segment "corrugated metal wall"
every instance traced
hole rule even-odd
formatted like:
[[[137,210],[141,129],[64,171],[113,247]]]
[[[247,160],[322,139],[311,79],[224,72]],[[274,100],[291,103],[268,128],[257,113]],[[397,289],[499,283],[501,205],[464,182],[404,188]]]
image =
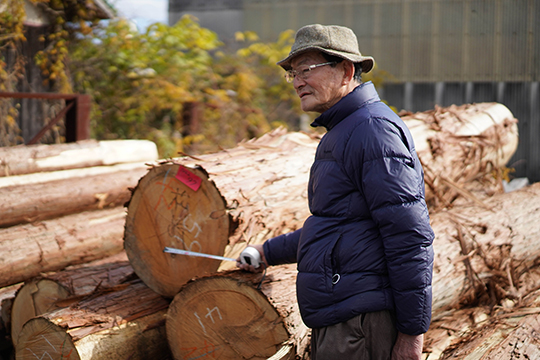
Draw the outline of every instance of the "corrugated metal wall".
[[[353,29],[357,35],[362,53],[374,56],[379,68],[391,74],[381,92],[386,101],[400,109],[422,111],[431,109],[437,104],[443,106],[476,102],[495,101],[505,104],[519,121],[520,141],[518,149],[508,165],[516,169],[514,176],[527,177],[532,181],[540,181],[540,0],[313,0],[244,0],[244,30],[254,30],[263,40],[275,41],[279,33],[287,29],[297,29],[304,25],[314,23],[344,25]]]
[[[280,32],[313,23],[344,25],[353,29],[357,35],[363,53],[374,56],[379,67],[391,73],[395,82],[461,82],[512,81],[540,81],[540,1],[534,0],[329,0],[244,0],[244,29],[256,31],[263,40],[274,41]]]
[[[540,0],[243,0],[242,10],[237,8],[238,0],[234,0],[235,9],[242,12],[242,21],[236,23],[245,30],[255,31],[263,41],[275,41],[281,32],[290,29],[296,30],[304,25],[315,23],[343,25],[352,28],[357,35],[362,53],[374,56],[378,67],[390,74],[381,92],[384,98],[399,109],[422,111],[433,108],[435,104],[443,106],[484,101],[496,101],[506,105],[519,121],[520,141],[518,149],[510,163],[516,170],[515,176],[526,176],[532,181],[540,181]],[[176,3],[186,12],[200,10],[203,2],[208,7],[216,4],[233,6],[225,0],[170,0],[171,9],[180,10]]]

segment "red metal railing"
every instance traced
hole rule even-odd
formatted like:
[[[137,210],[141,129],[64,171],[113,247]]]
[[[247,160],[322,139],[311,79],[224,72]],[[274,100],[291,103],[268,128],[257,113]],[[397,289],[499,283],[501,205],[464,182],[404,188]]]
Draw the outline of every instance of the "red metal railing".
[[[55,118],[48,122],[26,145],[31,145],[37,143],[42,136],[64,117],[65,117],[66,142],[73,142],[90,138],[90,122],[89,117],[91,104],[89,95],[73,94],[41,93],[28,93],[6,92],[0,92],[0,97],[20,99],[24,98],[29,99],[61,100],[65,100],[66,106],[57,114]]]

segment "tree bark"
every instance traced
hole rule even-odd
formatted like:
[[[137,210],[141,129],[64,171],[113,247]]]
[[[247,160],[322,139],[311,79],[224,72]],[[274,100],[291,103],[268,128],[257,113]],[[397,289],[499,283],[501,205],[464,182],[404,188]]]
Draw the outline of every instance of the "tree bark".
[[[514,303],[508,299],[500,306],[491,309],[486,306],[454,310],[449,311],[442,316],[435,318],[425,336],[425,352],[429,359],[437,360],[456,359],[480,359],[485,360],[514,359],[537,359],[540,354],[540,338],[537,334],[540,330],[539,305],[539,291],[537,290],[528,295],[518,303]],[[531,271],[537,276],[540,276],[540,269],[536,268]]]
[[[71,306],[43,314],[28,321],[22,328],[15,351],[17,360],[44,359],[102,360],[149,359],[170,359],[170,351],[167,344],[165,330],[165,316],[169,302],[137,280],[130,284],[124,284],[124,288],[92,295]]]
[[[14,178],[12,177],[0,178],[0,196],[3,200],[0,204],[0,212],[2,216],[0,220],[0,227],[6,227],[24,223],[44,220],[85,211],[121,206],[130,199],[131,193],[128,189],[135,186],[137,182],[147,171],[148,167],[142,164],[120,164],[115,166],[59,171],[55,173],[22,175]],[[5,186],[10,181],[17,185]],[[48,178],[56,180],[47,181]]]
[[[42,172],[117,164],[121,163],[154,161],[158,159],[157,147],[153,142],[146,140],[122,140],[104,141],[86,140],[81,142],[51,145],[45,145],[17,146],[0,148],[0,176],[10,176]]]
[[[431,215],[431,223],[436,235],[434,243],[435,255],[433,283],[433,304],[434,314],[450,309],[480,305],[495,306],[507,298],[518,300],[540,286],[540,280],[532,276],[530,270],[536,267],[540,258],[540,244],[537,240],[540,236],[540,224],[538,220],[540,205],[537,200],[540,196],[540,182],[520,190],[509,193],[497,195],[485,200],[485,206],[461,206]]]
[[[468,345],[467,351],[478,354],[485,349],[486,341],[490,341],[490,356],[484,359],[498,359],[505,349],[510,354],[509,344],[518,344],[511,339],[523,337],[523,330],[506,336],[517,323],[516,319],[532,310],[537,313],[538,304],[526,300],[527,296],[538,302],[538,295],[534,296],[534,291],[540,288],[540,271],[537,266],[539,249],[540,224],[536,221],[540,208],[536,200],[540,195],[540,184],[535,184],[527,188],[507,194],[496,195],[485,203],[489,210],[479,206],[457,206],[453,209],[432,215],[433,225],[436,236],[434,245],[436,255],[433,282],[433,323],[426,335],[425,354],[430,359],[449,359],[458,349],[463,356],[465,348],[464,336],[473,332],[478,337],[486,336],[485,340]],[[173,329],[169,334],[169,344],[176,359],[182,359],[185,353],[175,348],[190,348],[194,355],[200,355],[226,344],[235,344],[231,351],[239,352],[238,358],[248,358],[254,355],[246,350],[237,338],[237,332],[232,333],[224,328],[228,325],[223,309],[227,308],[227,314],[241,314],[244,308],[251,308],[241,301],[231,300],[223,304],[212,294],[222,289],[213,283],[218,276],[213,276],[211,280],[195,279],[180,291],[171,305],[167,326]],[[281,343],[283,354],[277,355],[271,359],[284,359],[293,354],[302,359],[309,359],[310,332],[301,321],[295,294],[296,264],[270,267],[261,285],[261,290],[280,317],[290,338]],[[219,273],[220,277],[228,277],[241,284],[234,287],[236,297],[246,286],[257,287],[261,281],[261,274],[251,274],[240,271],[226,271]],[[538,339],[532,338],[520,354],[535,354]],[[535,335],[537,319],[530,319],[520,325],[530,333]],[[218,323],[216,319],[202,310],[220,308],[223,323]],[[265,342],[257,348],[270,348],[277,344],[261,337],[256,341]],[[487,322],[494,314],[498,310],[497,318],[493,318],[492,330],[486,331]],[[246,325],[253,318],[246,314]],[[188,344],[181,341],[186,337],[190,338]],[[467,257],[461,252],[465,245]],[[185,291],[189,287],[193,287],[197,290]],[[508,319],[515,319],[510,327]],[[192,336],[184,335],[192,330]]]
[[[13,302],[11,313],[11,334],[13,345],[17,345],[19,334],[24,324],[32,318],[70,304],[76,300],[93,293],[100,291],[106,291],[132,278],[134,274],[133,270],[123,252],[98,262],[93,262],[78,266],[72,267],[63,271],[32,279],[24,284],[17,293]]]
[[[241,143],[236,148],[194,158],[183,158],[167,163],[157,167],[143,179],[133,193],[133,200],[129,203],[125,238],[126,250],[137,274],[154,290],[167,296],[174,296],[181,285],[193,276],[213,271],[212,264],[209,259],[178,257],[173,261],[169,254],[160,253],[167,246],[236,258],[247,243],[262,243],[265,239],[299,228],[310,214],[307,204],[307,186],[309,171],[319,140],[300,133],[287,133],[281,128],[258,139]],[[468,143],[474,143],[474,137],[487,138],[498,146],[507,143],[495,136],[489,137],[485,130],[499,125],[501,131],[507,130],[511,139],[515,136],[513,118],[503,105],[495,125],[483,126],[486,120],[497,116],[484,114],[490,112],[493,104],[448,110],[449,115],[431,115],[439,120],[438,126],[445,126],[444,135],[453,134],[455,138]],[[214,187],[212,198],[216,204],[227,202],[227,212],[233,219],[228,231],[222,230],[221,234],[232,233],[224,253],[207,245],[215,242],[221,244],[227,240],[218,236],[216,232],[200,232],[196,226],[212,213],[212,209],[205,208],[206,215],[197,214],[197,197],[202,194],[201,201],[208,203],[206,192],[196,192],[174,177],[180,167],[178,163],[194,169],[199,164],[209,175],[209,181],[204,173],[199,176],[209,188]],[[447,163],[443,158],[437,158],[435,172],[440,172],[448,167],[450,172],[463,173],[462,168],[477,160],[451,157]],[[428,120],[414,120],[429,134],[418,138],[424,149],[419,154],[431,149],[430,140],[437,131],[429,128]],[[459,191],[461,185],[451,179],[446,182],[461,194],[467,194],[466,190]],[[219,266],[221,270],[233,268],[235,262],[224,262]],[[479,167],[476,176],[484,179],[487,167]],[[199,269],[194,272],[185,271],[180,276],[180,266],[189,269]],[[470,130],[471,124],[476,126],[475,132]],[[189,198],[191,205],[182,204]],[[224,208],[220,207],[215,210],[221,213]],[[464,146],[456,140],[456,146]],[[499,166],[505,159],[496,162]],[[477,198],[470,194],[469,199]]]
[[[488,197],[496,193],[502,193],[502,180],[506,175],[505,166],[516,150],[519,140],[517,122],[510,110],[500,103],[480,103],[444,108],[436,107],[434,110],[401,116],[409,128],[414,139],[418,155],[424,167],[426,188],[426,201],[431,211],[451,206],[457,199],[478,202],[482,198]]]
[[[58,271],[70,265],[85,263],[122,252],[122,236],[124,231],[125,217],[125,211],[123,207],[86,212],[32,224],[19,225],[0,230],[0,286],[5,286],[21,282],[36,276],[43,272]]]

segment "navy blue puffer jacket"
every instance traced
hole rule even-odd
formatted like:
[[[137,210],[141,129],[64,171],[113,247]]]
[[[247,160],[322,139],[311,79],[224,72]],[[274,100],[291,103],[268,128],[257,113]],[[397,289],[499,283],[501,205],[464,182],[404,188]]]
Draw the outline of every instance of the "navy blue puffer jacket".
[[[269,265],[298,262],[297,295],[303,321],[311,328],[325,327],[345,321],[361,313],[388,309],[395,310],[398,330],[411,336],[427,332],[431,317],[431,289],[433,258],[432,242],[434,237],[424,197],[423,171],[415,150],[413,140],[405,124],[388,106],[381,102],[372,83],[368,82],[361,85],[316,119],[312,126],[324,126],[327,130],[318,147],[311,170],[308,191],[309,208],[312,214],[299,230],[267,240],[263,246]]]

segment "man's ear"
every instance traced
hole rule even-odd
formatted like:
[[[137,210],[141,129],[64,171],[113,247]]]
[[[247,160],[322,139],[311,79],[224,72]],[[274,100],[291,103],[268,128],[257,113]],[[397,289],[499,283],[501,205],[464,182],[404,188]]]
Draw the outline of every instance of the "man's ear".
[[[344,70],[343,83],[345,85],[351,82],[354,76],[355,69],[353,63],[347,60],[343,60],[340,65],[342,65]]]

